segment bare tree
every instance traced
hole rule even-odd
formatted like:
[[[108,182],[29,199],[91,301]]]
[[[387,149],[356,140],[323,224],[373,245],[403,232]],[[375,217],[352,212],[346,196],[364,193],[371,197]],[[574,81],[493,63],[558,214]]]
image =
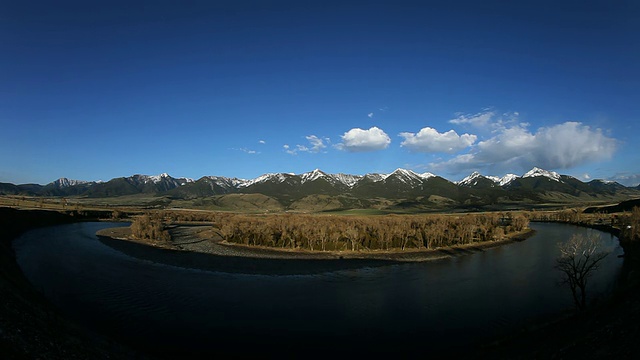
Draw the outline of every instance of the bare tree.
[[[570,287],[575,305],[578,310],[583,310],[586,306],[586,290],[588,278],[597,270],[601,262],[609,253],[601,250],[601,239],[598,233],[589,233],[586,237],[580,234],[574,234],[568,242],[559,244],[560,255],[556,260],[556,268],[560,270],[563,274],[562,284],[566,284]]]

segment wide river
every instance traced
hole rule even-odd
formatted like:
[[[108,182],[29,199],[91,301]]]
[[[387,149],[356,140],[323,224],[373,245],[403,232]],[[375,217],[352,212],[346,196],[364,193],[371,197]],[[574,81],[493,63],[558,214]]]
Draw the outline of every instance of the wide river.
[[[468,349],[484,342],[521,331],[535,323],[556,317],[573,307],[567,287],[559,285],[560,273],[553,267],[558,253],[557,244],[570,238],[572,234],[595,231],[568,225],[539,223],[530,225],[538,233],[527,240],[463,256],[433,261],[325,272],[311,275],[252,275],[209,271],[168,265],[130,256],[106,245],[95,236],[97,230],[123,224],[109,223],[78,223],[28,231],[13,242],[18,263],[31,283],[66,314],[89,328],[162,355],[208,355],[255,352],[281,353],[291,356],[304,349],[306,355],[330,352],[361,351],[402,353],[419,349],[428,353]],[[612,292],[622,265],[622,250],[614,236],[600,232],[610,254],[590,281],[588,288],[591,301],[603,298]]]

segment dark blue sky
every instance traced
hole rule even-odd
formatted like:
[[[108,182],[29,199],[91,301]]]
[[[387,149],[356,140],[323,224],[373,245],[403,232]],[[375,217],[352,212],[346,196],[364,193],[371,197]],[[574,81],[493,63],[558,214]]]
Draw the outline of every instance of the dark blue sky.
[[[640,95],[640,4],[636,2],[454,2],[276,2],[272,1],[136,2],[35,2],[0,2],[0,154],[0,181],[45,183],[62,176],[86,180],[107,179],[139,173],[194,177],[218,175],[252,178],[267,172],[305,172],[315,168],[344,173],[389,172],[399,167],[435,172],[455,181],[476,169],[486,174],[522,173],[535,165],[586,179],[596,177],[631,182],[640,171],[637,150]]]

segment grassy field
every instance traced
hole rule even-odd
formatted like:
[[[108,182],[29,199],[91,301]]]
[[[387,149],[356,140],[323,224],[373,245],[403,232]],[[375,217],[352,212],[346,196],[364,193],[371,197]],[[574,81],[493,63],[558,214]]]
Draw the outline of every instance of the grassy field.
[[[164,196],[156,196],[144,194],[126,196],[102,198],[76,197],[41,197],[0,195],[0,206],[24,209],[45,209],[62,211],[107,210],[134,213],[146,211],[168,209],[179,209],[205,211],[214,211],[254,214],[279,213],[310,213],[344,215],[371,215],[441,213],[475,213],[525,210],[530,211],[561,210],[568,208],[579,208],[614,205],[620,202],[609,199],[578,201],[574,198],[556,199],[542,203],[530,203],[514,201],[496,204],[484,205],[460,204],[455,205],[447,202],[434,202],[428,199],[406,200],[390,200],[382,198],[374,198],[365,200],[342,196],[313,195],[285,204],[273,198],[260,194],[231,194],[192,199],[174,199]]]

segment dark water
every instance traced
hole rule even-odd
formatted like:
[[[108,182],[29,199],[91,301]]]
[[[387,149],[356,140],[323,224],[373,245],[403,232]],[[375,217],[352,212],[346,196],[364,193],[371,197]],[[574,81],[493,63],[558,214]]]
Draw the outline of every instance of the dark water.
[[[520,331],[535,322],[558,315],[572,307],[569,290],[557,284],[561,274],[554,268],[558,242],[569,239],[572,234],[594,231],[568,225],[554,224],[531,224],[538,234],[528,240],[456,258],[427,262],[337,271],[311,275],[255,275],[233,274],[176,267],[131,257],[103,244],[94,236],[97,230],[122,224],[96,223],[78,223],[34,230],[13,241],[17,259],[29,280],[68,315],[93,328],[146,349],[156,350],[165,355],[207,356],[216,354],[263,353],[274,355],[294,355],[301,350],[307,355],[370,351],[374,353],[423,350],[430,353],[473,348],[480,343]],[[591,299],[602,298],[611,292],[622,264],[618,255],[623,253],[615,238],[601,232],[611,253],[589,283]]]

